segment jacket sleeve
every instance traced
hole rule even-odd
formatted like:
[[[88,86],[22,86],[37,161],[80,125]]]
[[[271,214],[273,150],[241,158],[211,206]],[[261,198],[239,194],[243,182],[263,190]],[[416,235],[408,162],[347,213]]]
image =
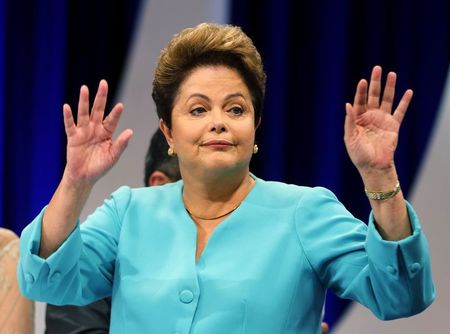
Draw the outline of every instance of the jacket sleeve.
[[[428,244],[420,225],[419,220],[411,205],[406,202],[412,229],[412,235],[400,241],[384,241],[376,229],[372,212],[367,225],[352,216],[330,191],[323,188],[313,188],[310,192],[304,195],[299,202],[296,217],[296,228],[301,245],[310,264],[325,287],[330,288],[339,296],[357,301],[369,308],[380,319],[387,320],[410,316],[420,312],[430,305],[435,298],[435,290],[431,271]]]
[[[111,295],[112,285],[115,267],[115,261],[123,216],[127,209],[131,195],[129,187],[122,187],[110,196],[111,197],[81,224],[77,223],[76,227],[60,247],[50,256],[46,259],[39,257],[42,218],[46,208],[23,230],[21,237],[20,258],[17,270],[20,289],[25,296],[31,299],[50,303],[56,305],[70,304],[77,305],[84,305]]]

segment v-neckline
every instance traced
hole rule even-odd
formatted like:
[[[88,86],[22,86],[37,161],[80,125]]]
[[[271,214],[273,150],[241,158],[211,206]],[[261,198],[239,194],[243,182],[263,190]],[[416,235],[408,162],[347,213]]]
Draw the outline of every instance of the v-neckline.
[[[198,237],[198,228],[195,222],[186,210],[184,206],[183,195],[183,191],[184,183],[181,181],[179,196],[180,205],[183,212],[183,216],[184,220],[188,222],[195,230],[195,241],[194,258],[194,262],[196,266],[197,266],[204,261],[205,253],[208,249],[212,239],[217,238],[218,231],[222,230],[228,226],[229,224],[233,222],[235,216],[239,215],[239,212],[245,209],[246,202],[253,192],[258,185],[258,178],[251,173],[250,172],[250,176],[255,182],[255,183],[247,194],[242,201],[238,208],[235,210],[221,222],[216,226],[206,242],[204,248],[197,259]]]

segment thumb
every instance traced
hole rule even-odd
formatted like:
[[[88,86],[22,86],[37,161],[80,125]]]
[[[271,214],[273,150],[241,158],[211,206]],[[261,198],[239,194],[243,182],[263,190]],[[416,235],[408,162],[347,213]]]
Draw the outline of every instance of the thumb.
[[[118,160],[125,149],[128,145],[129,142],[133,135],[133,131],[130,129],[126,129],[121,133],[113,143],[112,150],[116,161]]]

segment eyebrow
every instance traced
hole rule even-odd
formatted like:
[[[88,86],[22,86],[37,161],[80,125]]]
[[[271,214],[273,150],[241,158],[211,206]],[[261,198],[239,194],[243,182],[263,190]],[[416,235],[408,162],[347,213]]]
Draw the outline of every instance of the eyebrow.
[[[199,93],[193,93],[188,97],[186,101],[187,101],[194,97],[198,97],[203,99],[209,102],[211,101],[209,97],[203,94]],[[245,98],[243,94],[238,92],[237,93],[233,93],[228,95],[225,97],[225,101],[227,101],[236,97],[242,97],[245,101]]]

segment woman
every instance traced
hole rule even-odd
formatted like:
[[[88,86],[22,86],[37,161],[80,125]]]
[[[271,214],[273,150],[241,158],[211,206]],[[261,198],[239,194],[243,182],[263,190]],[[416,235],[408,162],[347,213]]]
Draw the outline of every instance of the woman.
[[[155,74],[153,92],[161,127],[170,146],[168,154],[178,156],[182,181],[160,187],[136,189],[122,187],[79,227],[78,216],[95,182],[111,168],[125,148],[132,135],[132,130],[124,130],[114,142],[112,136],[124,107],[118,103],[103,121],[107,90],[107,83],[101,80],[90,116],[87,87],[81,87],[77,125],[73,120],[70,106],[64,105],[64,121],[68,138],[67,163],[61,182],[49,204],[22,234],[22,256],[19,268],[20,287],[28,297],[57,304],[71,303],[85,304],[112,294],[111,333],[320,333],[321,313],[326,288],[331,288],[340,296],[356,300],[367,306],[380,318],[388,319],[412,315],[425,309],[435,298],[426,241],[414,211],[404,199],[398,183],[393,157],[397,142],[399,127],[412,96],[412,91],[406,91],[395,111],[391,113],[396,78],[394,73],[389,73],[381,102],[381,67],[375,67],[369,84],[362,79],[357,86],[354,104],[346,104],[345,141],[350,157],[361,175],[373,210],[368,226],[354,218],[327,189],[309,188],[261,180],[249,172],[250,159],[257,151],[255,132],[260,123],[265,80],[260,57],[249,38],[237,27],[203,24],[175,35],[161,54]]]
[[[0,333],[10,333],[31,334],[34,330],[34,304],[21,295],[18,288],[16,271],[19,254],[19,239],[17,235],[10,230],[4,228],[0,228]]]

